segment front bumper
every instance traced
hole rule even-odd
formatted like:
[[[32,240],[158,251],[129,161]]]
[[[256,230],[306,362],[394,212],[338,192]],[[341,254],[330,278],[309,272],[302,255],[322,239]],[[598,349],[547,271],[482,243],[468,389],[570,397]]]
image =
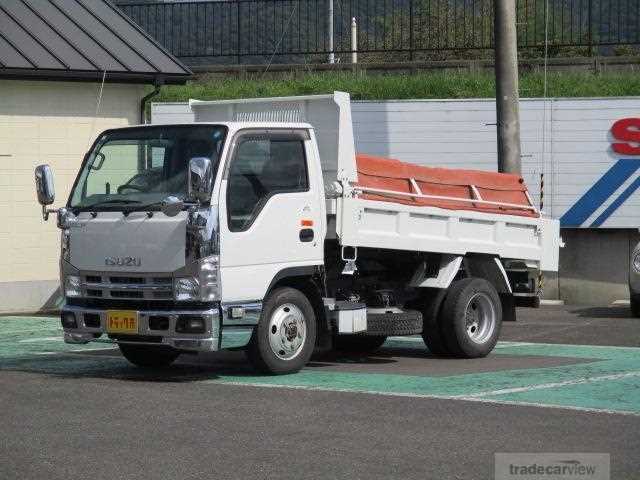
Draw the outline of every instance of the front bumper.
[[[94,341],[114,343],[120,343],[154,345],[161,345],[184,351],[191,351],[200,352],[215,351],[225,348],[222,343],[220,309],[214,308],[203,310],[180,310],[170,311],[164,310],[158,311],[146,310],[138,312],[139,323],[138,328],[138,333],[134,335],[120,334],[109,334],[106,330],[106,310],[65,305],[62,310],[62,315],[68,312],[73,312],[77,323],[77,328],[64,328],[64,339],[66,343],[79,344],[84,344]],[[202,317],[205,321],[205,332],[201,334],[185,333],[176,332],[176,322],[181,315]],[[149,317],[168,317],[168,328],[163,330],[152,329],[149,323]]]

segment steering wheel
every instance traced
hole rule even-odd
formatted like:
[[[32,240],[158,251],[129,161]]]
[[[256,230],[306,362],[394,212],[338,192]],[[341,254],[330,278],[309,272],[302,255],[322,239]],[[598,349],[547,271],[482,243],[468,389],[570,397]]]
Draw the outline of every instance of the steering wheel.
[[[117,188],[117,193],[122,195],[122,191],[128,189],[134,190],[140,192],[145,192],[148,190],[144,187],[139,185],[131,184],[126,184],[122,185]]]

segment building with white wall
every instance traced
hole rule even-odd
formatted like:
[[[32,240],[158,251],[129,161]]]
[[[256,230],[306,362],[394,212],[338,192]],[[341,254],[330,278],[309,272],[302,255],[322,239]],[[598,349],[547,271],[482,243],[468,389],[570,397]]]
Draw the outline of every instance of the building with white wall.
[[[105,129],[140,123],[145,97],[150,85],[185,83],[191,72],[106,0],[75,0],[62,2],[46,0],[1,0],[0,5],[0,312],[53,310],[59,301],[58,282],[59,234],[54,222],[42,222],[34,187],[34,166],[45,163],[50,164],[55,174],[56,206],[63,205],[85,153],[98,133]]]

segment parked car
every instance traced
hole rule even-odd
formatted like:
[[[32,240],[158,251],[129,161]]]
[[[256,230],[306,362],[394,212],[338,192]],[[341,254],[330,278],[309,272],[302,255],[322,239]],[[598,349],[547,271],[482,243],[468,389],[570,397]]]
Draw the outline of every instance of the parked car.
[[[629,278],[630,302],[632,314],[636,317],[640,317],[640,241],[634,249],[631,256]]]

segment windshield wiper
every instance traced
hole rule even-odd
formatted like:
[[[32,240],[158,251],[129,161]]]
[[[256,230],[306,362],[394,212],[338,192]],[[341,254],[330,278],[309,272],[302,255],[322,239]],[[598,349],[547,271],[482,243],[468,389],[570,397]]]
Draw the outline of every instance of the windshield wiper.
[[[133,207],[127,209],[127,213],[129,213],[137,211],[144,211],[152,208],[156,208],[161,206],[163,202],[162,201],[159,201],[155,202],[147,203],[143,205],[137,205]],[[142,202],[138,202],[136,203],[140,203]]]
[[[132,212],[146,211],[149,216],[153,215],[152,209],[163,210],[163,205],[164,207],[166,201],[173,197],[169,197],[162,200],[154,202],[147,203],[143,205],[139,205],[133,206],[124,210],[125,216]],[[190,206],[190,204],[183,204],[181,210]],[[175,198],[176,201],[184,202],[182,199]]]
[[[142,202],[138,200],[124,199],[111,199],[109,200],[100,201],[89,205],[78,207],[79,210],[91,210],[97,206],[114,205],[119,205],[138,204]]]

